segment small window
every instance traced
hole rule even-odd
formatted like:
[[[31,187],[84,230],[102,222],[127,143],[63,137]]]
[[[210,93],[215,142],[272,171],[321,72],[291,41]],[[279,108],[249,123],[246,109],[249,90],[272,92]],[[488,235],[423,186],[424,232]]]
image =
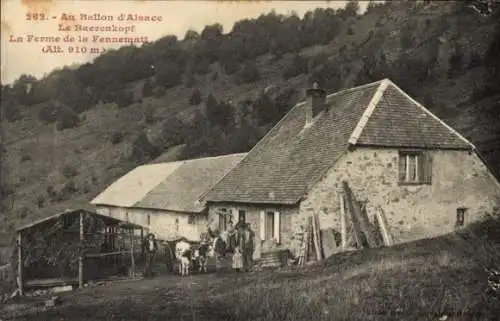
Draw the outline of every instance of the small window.
[[[150,225],[151,223],[151,218],[149,213],[147,216],[147,225]]]
[[[274,219],[274,212],[267,212],[266,215],[266,239],[271,239],[275,238],[274,232],[275,228],[274,229],[275,224]]]
[[[230,211],[229,211],[225,208],[220,208],[219,210],[218,208],[219,227],[219,231],[222,232],[227,230],[229,221],[230,221]]]
[[[456,219],[456,223],[455,227],[457,227],[457,228],[465,226],[466,220],[466,215],[467,209],[465,208],[458,208],[456,214],[457,215]]]
[[[188,224],[194,225],[195,223],[195,215],[189,215],[188,218]]]
[[[270,240],[274,239],[279,245],[280,241],[280,213],[276,211],[261,211],[260,232],[260,236],[261,240]]]
[[[246,212],[243,210],[239,210],[238,213],[238,222],[245,223],[246,221]]]
[[[417,151],[403,151],[399,153],[399,184],[430,184],[432,176],[432,166],[430,154],[426,153]]]

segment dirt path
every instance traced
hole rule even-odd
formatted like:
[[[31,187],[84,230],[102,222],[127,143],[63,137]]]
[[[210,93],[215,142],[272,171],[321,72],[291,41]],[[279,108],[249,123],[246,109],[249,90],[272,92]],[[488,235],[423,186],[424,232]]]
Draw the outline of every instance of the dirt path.
[[[150,279],[118,281],[63,294],[59,295],[63,304],[55,308],[35,307],[32,301],[23,307],[19,303],[17,308],[7,306],[0,310],[2,320],[69,320],[73,321],[104,320],[165,320],[169,319],[176,320],[228,320],[232,318],[225,314],[224,307],[215,307],[211,306],[212,299],[221,294],[221,289],[226,289],[237,288],[255,280],[255,274],[215,274],[195,275],[184,277],[172,275],[155,277]]]

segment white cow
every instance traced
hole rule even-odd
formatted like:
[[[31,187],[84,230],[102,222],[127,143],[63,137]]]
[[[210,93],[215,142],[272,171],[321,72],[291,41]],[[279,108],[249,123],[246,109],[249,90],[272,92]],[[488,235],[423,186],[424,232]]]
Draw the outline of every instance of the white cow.
[[[179,262],[179,272],[181,276],[189,275],[192,255],[193,250],[192,252],[191,244],[187,242],[182,240],[177,243],[175,247],[175,253],[176,257]]]

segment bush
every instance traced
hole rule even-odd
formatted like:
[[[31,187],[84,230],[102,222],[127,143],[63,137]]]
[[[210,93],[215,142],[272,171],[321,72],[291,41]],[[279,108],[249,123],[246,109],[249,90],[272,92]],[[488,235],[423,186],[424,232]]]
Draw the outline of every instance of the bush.
[[[120,90],[117,95],[116,102],[119,108],[124,108],[132,104],[133,102],[134,96],[132,92],[125,90]]]
[[[25,219],[28,215],[30,210],[28,209],[30,208],[23,206],[20,210],[20,217],[21,219]]]
[[[227,75],[231,75],[237,72],[239,68],[239,65],[237,61],[233,59],[228,59],[223,61],[222,60],[221,64],[224,70]]]
[[[78,175],[78,172],[76,168],[70,164],[68,164],[62,169],[62,173],[65,178],[70,178],[74,177]]]
[[[38,208],[42,208],[44,206],[45,202],[45,197],[43,195],[39,195],[37,198],[37,204]]]
[[[78,192],[78,190],[74,182],[72,181],[68,181],[63,187],[59,193],[58,198],[60,200],[65,200],[71,198],[71,196],[77,192]]]
[[[291,64],[288,65],[284,70],[282,76],[284,79],[288,79],[300,75],[298,74],[306,73],[308,68],[308,62],[301,56],[297,54],[294,58]]]
[[[170,63],[162,65],[158,68],[158,72],[156,78],[156,83],[163,86],[168,89],[176,86],[181,83],[181,74],[176,64]]]
[[[139,163],[145,162],[150,160],[159,156],[159,152],[157,148],[152,144],[145,133],[141,132],[135,139],[132,144],[132,150],[131,159]]]
[[[70,108],[66,106],[61,108],[60,108],[57,114],[57,130],[62,130],[71,128],[75,128],[80,123],[80,119],[79,115]]]
[[[22,163],[27,161],[31,161],[32,159],[30,155],[29,154],[25,154],[21,156],[20,162]]]
[[[192,105],[199,105],[202,101],[202,97],[201,92],[199,88],[197,88],[193,90],[189,99],[189,104]]]
[[[161,86],[157,87],[154,91],[153,96],[156,98],[161,98],[166,94],[166,90],[165,87]]]
[[[254,63],[246,63],[239,72],[238,76],[240,80],[244,83],[249,83],[257,81],[261,79],[260,73],[258,69]]]
[[[150,79],[148,78],[143,85],[142,90],[142,96],[144,97],[148,97],[152,95],[153,93],[153,86],[151,83]]]
[[[50,102],[45,103],[43,107],[40,110],[38,114],[38,119],[47,124],[55,122],[57,119],[57,109],[53,101],[48,101]]]
[[[124,136],[123,132],[119,131],[116,131],[111,134],[110,140],[113,145],[119,144],[119,143],[123,141]]]
[[[144,115],[143,115],[145,123],[149,124],[153,124],[156,121],[155,112],[154,108],[150,105],[149,105],[144,108]]]

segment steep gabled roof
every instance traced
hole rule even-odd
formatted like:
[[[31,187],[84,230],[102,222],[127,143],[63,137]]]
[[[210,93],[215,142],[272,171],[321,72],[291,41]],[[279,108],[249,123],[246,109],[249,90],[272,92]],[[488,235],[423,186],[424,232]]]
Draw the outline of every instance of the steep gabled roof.
[[[199,198],[211,188],[243,158],[246,154],[232,154],[221,156],[196,159],[166,163],[142,165],[133,170],[115,182],[94,199],[90,204],[134,208],[145,208],[194,213],[202,212],[204,204],[199,202]]]
[[[304,128],[307,102],[298,103],[285,115],[247,155],[244,159],[204,196],[206,201],[221,202],[296,204],[312,185],[318,181],[331,166],[346,152],[349,145],[365,145],[393,147],[446,148],[469,149],[473,147],[469,142],[407,95],[387,78],[380,81],[331,94],[326,97],[327,109],[317,115],[309,127]]]

